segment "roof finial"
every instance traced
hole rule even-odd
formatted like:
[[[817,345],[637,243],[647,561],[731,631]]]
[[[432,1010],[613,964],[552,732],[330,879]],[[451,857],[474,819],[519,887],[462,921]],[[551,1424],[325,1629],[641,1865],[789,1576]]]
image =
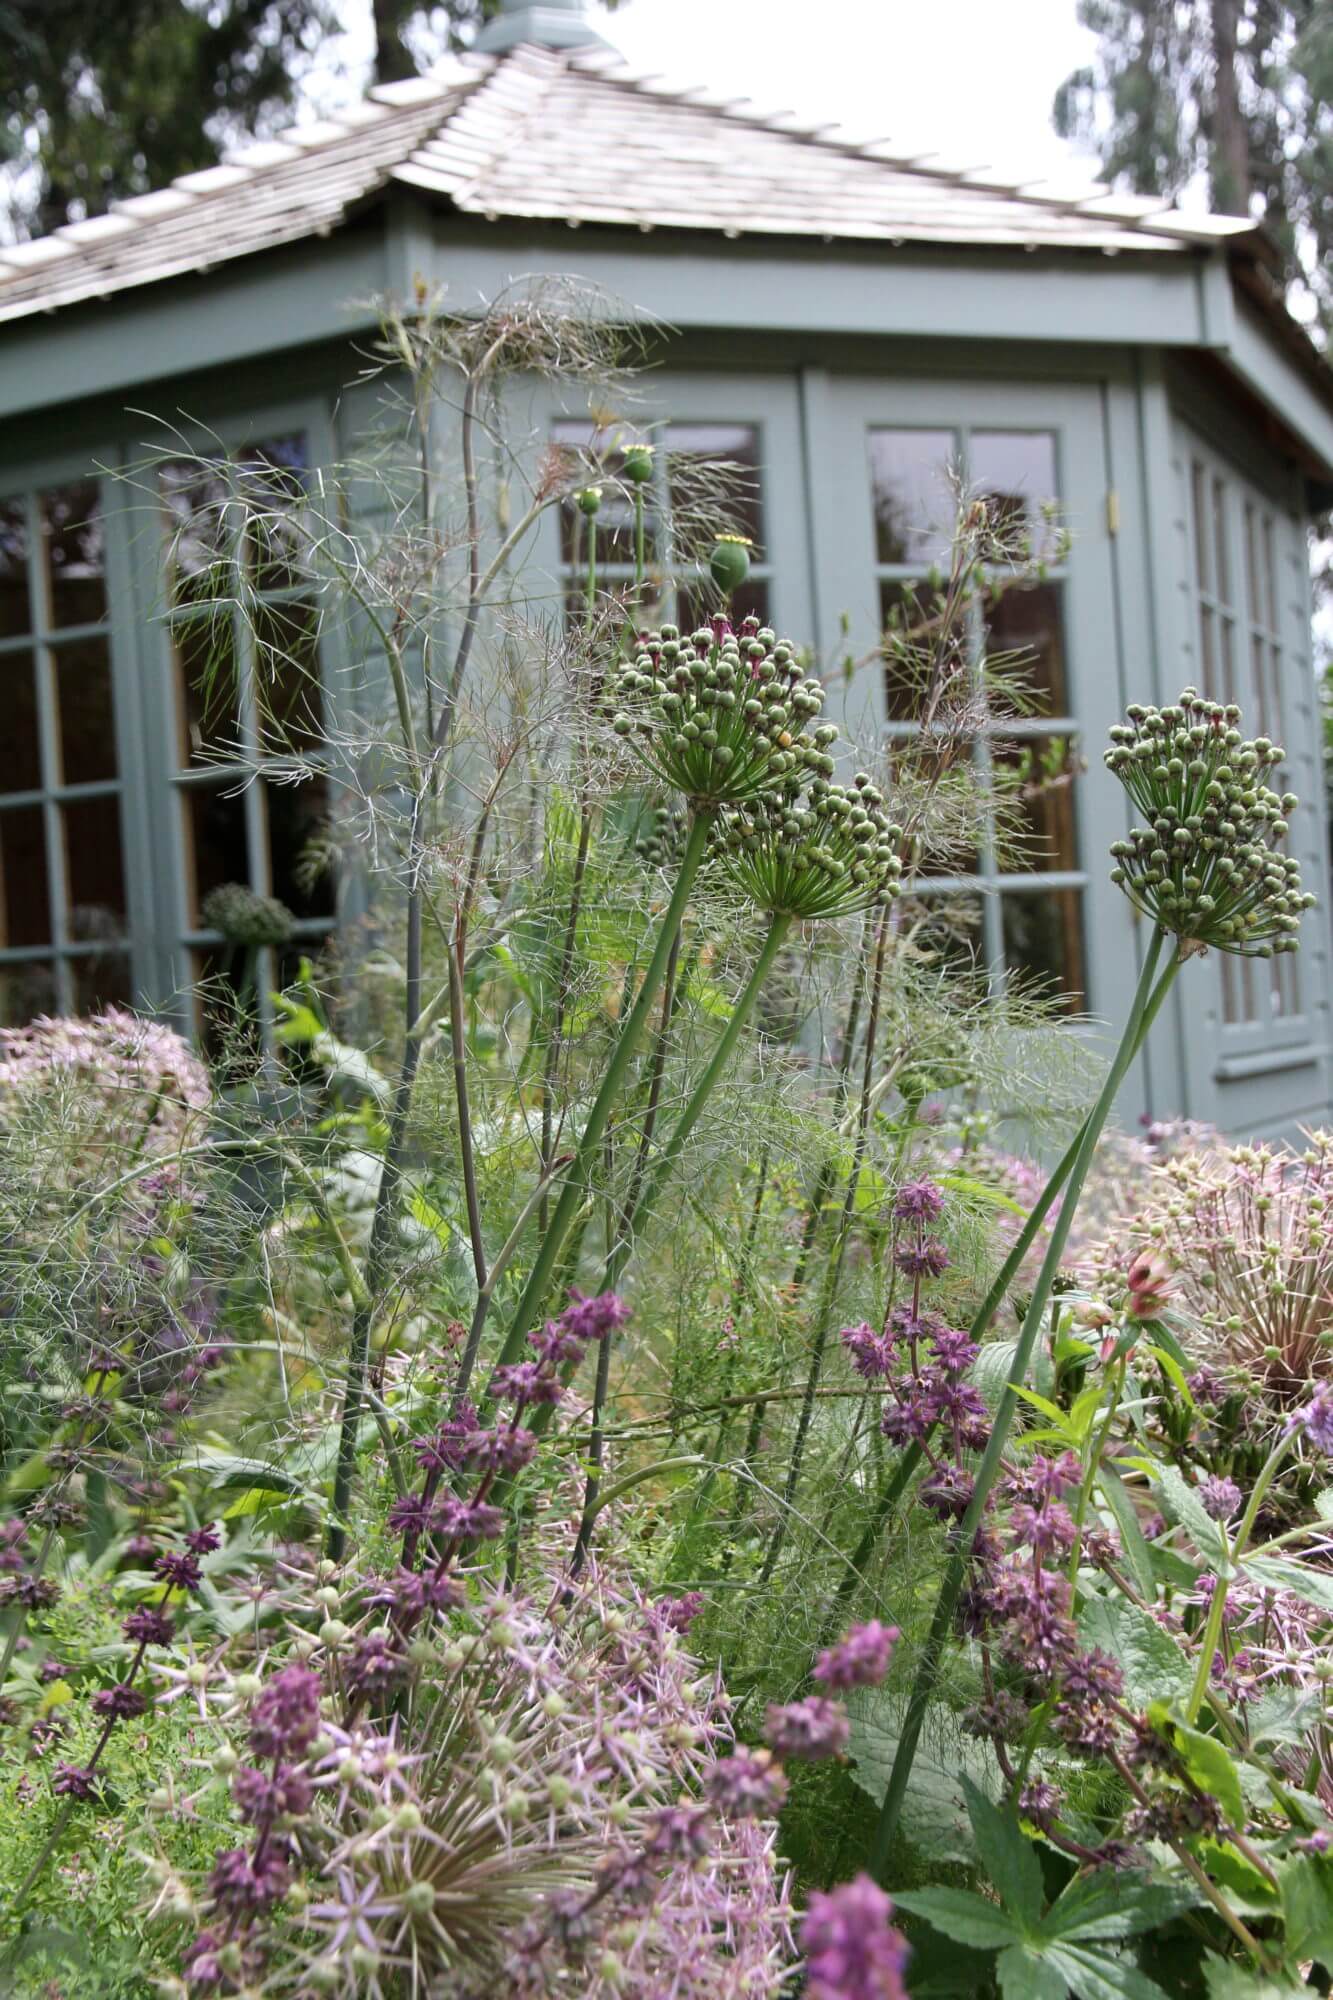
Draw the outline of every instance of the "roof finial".
[[[606,41],[593,27],[588,17],[584,0],[501,0],[500,11],[479,33],[473,45],[478,52],[497,54],[505,52],[524,42],[551,48],[607,47]]]

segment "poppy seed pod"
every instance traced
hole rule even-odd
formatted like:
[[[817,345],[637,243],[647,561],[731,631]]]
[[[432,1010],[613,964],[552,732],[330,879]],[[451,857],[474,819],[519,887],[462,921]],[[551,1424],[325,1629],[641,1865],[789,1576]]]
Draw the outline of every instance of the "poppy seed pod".
[[[578,490],[575,496],[577,506],[584,515],[590,518],[596,516],[600,509],[602,496],[600,486],[590,485]]]
[[[638,442],[626,446],[623,457],[623,469],[625,477],[635,485],[645,484],[651,478],[654,452],[654,447],[648,443]]]
[[[709,558],[709,569],[713,582],[724,597],[729,597],[748,577],[750,570],[750,543],[747,538],[730,534],[718,536]]]

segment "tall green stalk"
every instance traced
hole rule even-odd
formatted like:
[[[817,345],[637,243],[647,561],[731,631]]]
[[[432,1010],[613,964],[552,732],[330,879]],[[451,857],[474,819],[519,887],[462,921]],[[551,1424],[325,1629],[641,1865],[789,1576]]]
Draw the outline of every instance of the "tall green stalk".
[[[1153,989],[1166,933],[1154,926],[1125,1030],[1100,1094],[1078,1140],[1078,1152],[1068,1177],[1065,1195],[1023,1322],[1009,1381],[1005,1386],[976,1478],[971,1501],[958,1530],[908,1704],[871,1851],[871,1870],[882,1876],[897,1826],[925,1717],[937,1685],[942,1656],[964,1580],[968,1558],[1001,1467],[1003,1455],[1036,1342],[1097,1143],[1119,1089],[1136,1054],[1149,1002],[1161,1003],[1181,960],[1174,956],[1157,994]]]

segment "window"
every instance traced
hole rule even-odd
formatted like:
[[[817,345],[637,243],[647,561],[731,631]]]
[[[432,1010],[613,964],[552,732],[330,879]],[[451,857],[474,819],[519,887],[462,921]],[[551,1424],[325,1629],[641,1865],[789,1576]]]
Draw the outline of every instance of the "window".
[[[133,998],[127,940],[127,913],[111,657],[107,631],[105,557],[100,483],[90,480],[0,499],[0,867],[0,1022],[20,1022],[42,1012],[85,1012]]]
[[[678,423],[658,427],[650,439],[656,445],[652,474],[645,491],[645,564],[654,599],[651,616],[692,630],[715,608],[710,586],[699,573],[694,557],[722,530],[745,535],[751,543],[751,575],[731,600],[734,620],[753,614],[764,624],[771,622],[770,571],[765,559],[759,430],[748,423]],[[633,507],[621,489],[623,428],[563,420],[553,427],[554,442],[579,450],[606,471],[607,483],[597,521],[597,575],[605,584],[622,588],[632,582],[635,560]],[[567,605],[574,611],[582,606],[587,564],[586,520],[575,504],[567,501],[561,512],[561,570]]]
[[[281,899],[297,919],[291,947],[263,951],[252,975],[263,1025],[267,1027],[267,992],[293,975],[297,959],[329,934],[335,914],[335,886],[325,851],[330,787],[322,771],[324,732],[319,603],[303,565],[300,519],[309,467],[305,436],[291,433],[253,445],[228,460],[180,460],[161,468],[160,490],[167,528],[170,602],[168,691],[174,726],[171,784],[183,855],[185,976],[193,988],[236,979],[238,954],[202,918],[209,891],[232,882]],[[208,1023],[201,1013],[197,1027],[207,1037]]]
[[[1033,550],[1051,563],[1039,582],[998,591],[976,611],[973,635],[974,660],[1021,652],[1026,714],[980,732],[975,754],[984,775],[1002,786],[1024,826],[1023,853],[1007,860],[998,853],[993,819],[976,854],[959,858],[967,872],[923,882],[920,912],[943,962],[980,966],[995,990],[1010,975],[1019,975],[1076,1012],[1087,1005],[1082,901],[1087,878],[1079,868],[1065,628],[1065,573],[1058,561],[1058,538],[1043,508],[1059,496],[1054,432],[966,428],[875,428],[868,433],[869,469],[881,622],[886,626],[895,608],[911,604],[931,570],[948,564],[959,479],[1011,522],[1026,525]],[[914,737],[918,691],[904,682],[889,659],[884,673],[889,739]]]
[[[1189,488],[1201,689],[1213,700],[1241,705],[1247,731],[1283,741],[1282,689],[1284,660],[1277,575],[1278,518],[1253,489],[1201,452],[1191,458]],[[1286,953],[1267,962],[1220,956],[1224,1022],[1233,1026],[1259,1024],[1301,1013],[1299,955]]]

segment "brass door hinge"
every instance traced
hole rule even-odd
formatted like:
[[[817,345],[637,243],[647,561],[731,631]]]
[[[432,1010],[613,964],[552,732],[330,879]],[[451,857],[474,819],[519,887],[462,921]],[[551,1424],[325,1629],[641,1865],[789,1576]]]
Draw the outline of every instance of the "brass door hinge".
[[[1112,537],[1117,536],[1120,530],[1120,507],[1118,489],[1112,488],[1106,492],[1105,507],[1107,532]]]

